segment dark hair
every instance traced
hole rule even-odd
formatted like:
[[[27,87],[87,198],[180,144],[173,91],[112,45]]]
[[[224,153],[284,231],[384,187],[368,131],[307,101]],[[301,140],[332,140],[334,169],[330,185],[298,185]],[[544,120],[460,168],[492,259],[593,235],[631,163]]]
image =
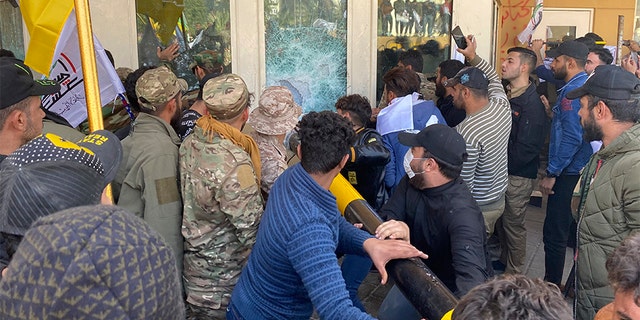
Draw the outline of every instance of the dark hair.
[[[509,49],[508,48],[507,53],[515,52],[520,54],[519,55],[521,63],[526,64],[529,68],[529,73],[531,73],[535,70],[537,59],[535,52],[530,49],[521,47],[513,47]]]
[[[596,47],[595,40],[592,38],[583,36],[583,37],[576,38],[575,41],[585,44],[589,50],[590,50]]]
[[[604,41],[604,39],[602,37],[595,33],[591,32],[584,34],[585,39],[586,38],[590,38],[594,40],[595,41]]]
[[[640,96],[637,97],[637,99],[623,100],[619,100],[605,99],[594,96],[589,94],[587,97],[589,105],[589,110],[591,110],[596,106],[599,101],[601,101],[608,107],[612,114],[613,119],[621,122],[632,123],[636,123],[640,121]]]
[[[339,165],[345,155],[347,155],[355,140],[355,133],[348,120],[331,111],[324,111],[320,112],[311,112],[304,116],[297,125],[300,142],[301,156],[300,162],[303,168],[310,174],[322,174],[327,173]]]
[[[335,105],[336,109],[339,109],[343,111],[348,112],[354,125],[363,127],[366,126],[371,116],[371,105],[369,101],[366,97],[356,94],[344,96],[338,99]]]
[[[406,66],[407,65],[411,65],[413,71],[422,73],[423,67],[423,59],[422,55],[419,51],[415,50],[408,50],[410,51],[401,52],[399,55],[399,61]]]
[[[9,50],[5,49],[0,49],[0,57],[8,57],[15,58],[15,56],[13,52]]]
[[[110,51],[105,49],[105,51],[104,49],[106,55],[113,67],[115,67],[115,62],[113,57]]]
[[[418,75],[414,71],[407,69],[399,67],[394,67],[386,73],[383,77],[383,81],[385,85],[387,91],[393,92],[396,96],[401,97],[411,94],[414,92],[419,92],[420,86],[420,80]]]
[[[634,296],[634,301],[637,306],[640,306],[640,234],[635,234],[624,239],[607,260],[605,265],[608,272],[608,279],[615,291],[627,293],[633,292]]]
[[[423,158],[433,158],[438,165],[440,173],[445,177],[449,179],[455,179],[459,177],[463,166],[452,166],[443,162],[437,158],[431,153],[425,150]],[[467,161],[467,157],[464,157],[463,161]]]
[[[597,54],[600,60],[605,64],[611,64],[613,61],[613,57],[610,51],[607,49],[600,47],[596,47],[589,50],[590,54],[591,52]]]
[[[452,59],[448,60],[446,60],[440,63],[438,67],[440,68],[440,74],[441,76],[445,76],[449,79],[453,78],[459,71],[465,67],[463,63],[458,60]]]
[[[136,112],[140,112],[141,108],[138,101],[138,97],[135,91],[136,83],[137,81],[146,71],[157,68],[157,66],[143,66],[129,74],[125,80],[124,83],[125,92],[131,108]]]
[[[520,320],[572,320],[572,312],[557,286],[539,279],[531,279],[523,275],[505,275],[497,277],[472,289],[461,299],[455,308],[452,315],[452,320],[480,319],[489,320],[515,319]]]

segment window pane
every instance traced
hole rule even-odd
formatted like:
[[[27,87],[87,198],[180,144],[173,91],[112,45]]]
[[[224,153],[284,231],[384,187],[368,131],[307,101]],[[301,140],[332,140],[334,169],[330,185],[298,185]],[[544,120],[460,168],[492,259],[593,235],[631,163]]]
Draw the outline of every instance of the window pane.
[[[265,5],[266,79],[266,86],[280,85],[288,87],[297,103],[302,106],[304,112],[327,110],[333,110],[335,101],[346,93],[346,12],[347,0],[264,0]]]
[[[440,62],[448,59],[450,55],[450,42],[452,0],[378,0],[378,58],[376,98],[380,100],[383,90],[383,83],[382,79],[385,73],[398,64],[398,56],[401,52],[414,49],[421,52],[423,59],[422,73],[434,78],[436,69]]]
[[[196,79],[189,67],[192,55],[205,50],[212,50],[224,53],[225,72],[231,72],[230,25],[230,9],[229,0],[176,0],[172,1],[160,0],[137,0],[137,25],[139,62],[140,66],[151,65],[156,65],[160,63],[156,51],[158,46],[164,48],[177,41],[180,47],[180,54],[172,63],[173,70],[180,77],[186,79],[191,87],[195,87],[197,83]]]
[[[19,8],[17,6],[17,2],[15,8],[12,4],[12,1],[0,1],[0,20],[0,48],[12,51],[16,57],[23,60],[25,57],[22,24],[22,19]]]

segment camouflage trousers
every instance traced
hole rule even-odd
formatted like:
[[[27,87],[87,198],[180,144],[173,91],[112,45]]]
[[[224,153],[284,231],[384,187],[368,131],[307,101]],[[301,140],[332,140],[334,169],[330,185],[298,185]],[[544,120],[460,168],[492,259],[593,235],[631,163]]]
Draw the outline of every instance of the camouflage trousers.
[[[188,303],[184,303],[186,304],[186,320],[226,320],[226,308],[218,309],[213,309],[205,307],[197,306]]]

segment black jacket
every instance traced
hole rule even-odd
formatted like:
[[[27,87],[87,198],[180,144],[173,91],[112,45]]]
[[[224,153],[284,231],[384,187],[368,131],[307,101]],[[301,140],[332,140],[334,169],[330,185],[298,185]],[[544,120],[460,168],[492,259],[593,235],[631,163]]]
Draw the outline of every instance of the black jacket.
[[[533,83],[532,82],[523,94],[510,100],[512,115],[512,126],[509,139],[508,150],[508,174],[533,179],[536,179],[539,163],[539,155],[542,149],[547,133],[547,118],[544,107]]]
[[[390,160],[390,153],[383,144],[381,136],[377,131],[367,128],[360,128],[356,133],[356,141],[353,146],[349,160],[341,172],[342,174],[364,198],[368,202],[371,207],[377,211],[388,198],[384,182],[385,166]]]
[[[385,220],[392,219],[405,222],[410,228],[410,243],[430,257],[423,261],[435,274],[457,297],[461,297],[474,287],[488,280],[493,274],[486,244],[486,234],[483,217],[479,207],[473,198],[465,182],[460,178],[456,179],[438,187],[419,190],[409,184],[409,180],[406,174],[389,200],[380,211],[380,216]]]
[[[445,96],[447,97],[439,98],[436,104],[441,113],[446,121],[448,126],[453,127],[457,126],[461,122],[465,119],[466,113],[464,109],[456,108],[453,104],[453,97],[450,95]]]

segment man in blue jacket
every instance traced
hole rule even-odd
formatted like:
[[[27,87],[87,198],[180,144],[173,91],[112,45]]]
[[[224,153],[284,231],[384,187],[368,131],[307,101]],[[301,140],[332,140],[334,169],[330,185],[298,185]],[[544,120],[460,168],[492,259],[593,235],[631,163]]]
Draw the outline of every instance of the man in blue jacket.
[[[389,106],[381,110],[377,117],[376,129],[382,136],[384,145],[391,153],[390,160],[386,167],[385,174],[385,185],[391,195],[405,174],[403,166],[403,158],[410,148],[398,142],[398,133],[408,130],[414,130],[418,131],[430,125],[437,123],[446,123],[439,110],[431,100],[426,101],[419,98],[420,82],[418,75],[412,70],[400,67],[396,67],[387,72],[382,79],[385,85],[386,101],[390,101]]]
[[[551,67],[555,78],[566,81],[566,85],[559,89],[557,103],[552,107],[553,115],[550,139],[548,164],[545,177],[540,181],[539,186],[542,193],[548,195],[547,209],[543,229],[543,238],[545,253],[545,280],[560,286],[562,279],[567,241],[570,235],[570,225],[573,220],[572,216],[571,201],[574,189],[579,178],[580,171],[587,163],[592,153],[592,149],[588,141],[583,141],[583,133],[578,112],[580,108],[580,103],[578,99],[570,100],[566,97],[567,93],[583,85],[587,78],[584,67],[588,53],[587,46],[576,41],[566,41],[555,49],[548,51],[547,55],[554,58]]]

